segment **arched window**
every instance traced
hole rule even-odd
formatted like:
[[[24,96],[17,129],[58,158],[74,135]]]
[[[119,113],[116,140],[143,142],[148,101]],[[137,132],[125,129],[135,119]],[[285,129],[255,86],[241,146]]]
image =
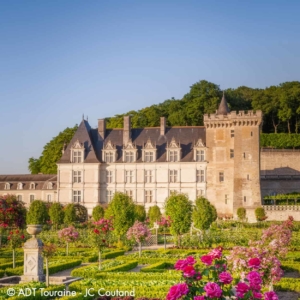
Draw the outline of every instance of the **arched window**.
[[[47,201],[50,202],[51,202],[51,195],[47,195]]]
[[[35,189],[35,183],[30,183],[30,189],[33,189],[31,190]]]
[[[5,190],[10,190],[10,183],[5,183],[5,188],[4,186]]]
[[[17,189],[21,190],[22,188],[23,190],[23,183],[18,183],[17,185]]]
[[[47,185],[47,189],[52,189],[53,187],[53,185],[50,181]]]

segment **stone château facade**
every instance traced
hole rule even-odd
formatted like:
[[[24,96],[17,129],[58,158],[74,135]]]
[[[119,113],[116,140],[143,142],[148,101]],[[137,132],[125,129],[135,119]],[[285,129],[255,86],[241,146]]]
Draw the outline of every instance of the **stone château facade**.
[[[259,142],[262,119],[262,111],[229,111],[224,94],[216,114],[204,115],[204,126],[183,126],[167,127],[165,117],[160,118],[160,127],[132,129],[129,115],[124,117],[124,126],[120,129],[107,129],[105,119],[98,120],[98,128],[92,129],[87,120],[82,120],[72,140],[63,150],[63,154],[58,164],[58,175],[0,175],[0,190],[2,194],[13,193],[28,204],[34,199],[41,199],[47,201],[58,201],[63,204],[79,202],[87,207],[90,214],[93,207],[98,204],[107,205],[116,191],[127,193],[137,204],[141,204],[148,208],[156,204],[163,209],[165,200],[172,192],[185,193],[193,201],[201,194],[215,205],[220,216],[234,216],[238,207],[244,207],[250,212],[262,204],[262,196],[286,190],[293,191],[300,190],[299,178],[291,177],[289,183],[281,183],[280,171],[288,169],[290,175],[297,176],[300,170],[300,165],[295,170],[282,165],[282,161],[274,158],[278,153],[261,152]]]

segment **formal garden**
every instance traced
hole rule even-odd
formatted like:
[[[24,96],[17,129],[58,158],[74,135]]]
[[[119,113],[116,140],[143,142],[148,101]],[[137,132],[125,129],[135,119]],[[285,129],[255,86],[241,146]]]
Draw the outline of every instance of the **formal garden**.
[[[130,197],[122,193],[116,193],[106,209],[99,205],[94,208],[92,216],[88,217],[86,209],[78,204],[69,204],[64,207],[58,203],[47,203],[37,200],[33,201],[27,211],[24,206],[14,195],[0,197],[0,299],[116,299],[166,299],[170,300],[183,299],[203,300],[208,299],[298,299],[300,291],[300,222],[295,222],[291,217],[284,222],[268,222],[262,207],[256,211],[257,223],[251,224],[247,222],[246,212],[242,207],[238,211],[239,220],[218,217],[215,208],[204,198],[197,198],[194,206],[185,194],[172,194],[165,202],[165,215],[162,215],[158,206],[151,206],[147,215],[143,206],[134,204]],[[38,237],[43,243],[41,254],[43,258],[43,272],[46,276],[44,281],[15,282],[13,278],[21,278],[24,273],[24,243],[31,240],[30,235],[34,235],[30,226],[41,225]],[[70,279],[68,283],[56,279],[63,275]]]

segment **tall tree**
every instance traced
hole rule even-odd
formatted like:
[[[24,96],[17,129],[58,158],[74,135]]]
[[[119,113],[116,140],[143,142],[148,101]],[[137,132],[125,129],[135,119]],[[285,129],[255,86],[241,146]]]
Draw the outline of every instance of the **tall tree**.
[[[57,174],[57,167],[56,162],[61,158],[62,154],[62,150],[65,143],[69,143],[74,135],[78,127],[76,124],[73,128],[67,128],[61,132],[48,143],[44,147],[42,154],[39,159],[33,158],[33,157],[29,159],[29,165],[28,167],[31,174],[43,173],[44,174]]]
[[[212,205],[210,203],[207,199],[203,197],[200,197],[196,199],[196,200],[192,215],[192,219],[196,228],[203,230],[209,229],[210,225],[217,219],[217,215],[215,207]]]

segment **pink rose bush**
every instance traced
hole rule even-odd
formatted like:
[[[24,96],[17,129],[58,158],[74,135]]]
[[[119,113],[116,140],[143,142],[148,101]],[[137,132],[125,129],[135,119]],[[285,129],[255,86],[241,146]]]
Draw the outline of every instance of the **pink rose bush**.
[[[178,260],[175,265],[175,269],[182,272],[182,282],[171,287],[166,297],[167,300],[177,300],[177,299],[192,300],[234,299],[249,300],[263,299],[266,300],[277,300],[278,298],[274,292],[270,292],[262,293],[263,279],[263,272],[261,260],[251,256],[245,263],[245,272],[243,272],[243,276],[235,276],[235,280],[233,280],[233,276],[227,268],[227,260],[223,255],[221,246],[204,255],[203,255],[198,262],[194,257],[190,256],[183,260]],[[198,264],[202,264],[205,268],[200,270],[199,271]]]
[[[58,237],[65,242],[66,242],[66,254],[68,257],[69,251],[69,244],[70,242],[74,242],[79,238],[79,234],[73,226],[69,226],[69,227],[63,229],[58,232]]]

